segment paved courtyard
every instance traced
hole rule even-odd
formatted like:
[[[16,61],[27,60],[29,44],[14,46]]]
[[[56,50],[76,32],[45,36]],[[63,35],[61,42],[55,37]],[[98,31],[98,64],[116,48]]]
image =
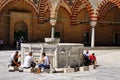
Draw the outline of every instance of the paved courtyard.
[[[46,73],[43,73],[37,74],[21,72],[8,72],[7,68],[7,64],[8,64],[10,59],[10,55],[14,52],[16,51],[0,51],[0,80],[120,80],[120,50],[118,49],[114,50],[90,50],[91,54],[93,52],[96,54],[97,58],[97,64],[100,65],[97,69],[89,71],[80,72],[68,73],[51,73],[53,74],[49,73],[50,74]]]

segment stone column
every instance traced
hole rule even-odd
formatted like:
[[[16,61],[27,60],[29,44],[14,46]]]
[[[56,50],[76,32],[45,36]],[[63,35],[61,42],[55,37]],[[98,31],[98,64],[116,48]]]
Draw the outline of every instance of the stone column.
[[[55,26],[54,28],[55,24],[53,25],[54,24],[50,24],[52,25],[51,34],[51,38],[54,38]],[[52,23],[53,20],[51,18],[50,22]]]
[[[25,63],[24,62],[24,47],[22,45],[24,44],[21,44],[21,64]]]
[[[40,55],[40,59],[42,59],[42,53],[44,53],[44,44],[42,42],[40,49],[41,47]]]
[[[32,44],[30,42],[29,47],[29,52],[33,51],[32,50]]]
[[[54,52],[54,68],[58,68],[59,67],[58,64],[59,60],[58,62],[59,59],[58,54],[59,53],[58,50],[59,52],[58,48],[59,47],[57,47]]]
[[[51,10],[51,14],[50,18],[51,16],[50,23],[52,26],[51,34],[51,38],[54,38],[55,27],[54,27],[56,23],[57,20],[56,19],[57,15],[56,17],[57,12],[56,14],[55,9],[57,7],[53,7]]]
[[[91,21],[90,24],[91,28],[92,26],[91,33],[91,47],[94,47],[95,45],[95,28],[97,21]]]
[[[52,5],[52,7],[50,9],[50,23],[52,27],[51,32],[51,38],[54,38],[55,27],[56,23],[57,19],[56,21],[57,17],[57,14],[56,9],[58,5],[58,3],[61,1],[59,0],[50,0],[50,1]],[[58,49],[56,48],[54,52],[54,58],[53,62],[54,68],[57,68],[58,66]]]
[[[70,45],[70,48],[68,50],[68,61],[67,68],[70,68],[71,64],[70,60],[71,62],[71,49],[72,49]]]
[[[57,17],[57,12],[58,6],[61,0],[50,0],[52,7],[50,9],[50,24],[52,25],[51,34],[51,38],[54,38],[55,27],[54,27],[56,23],[57,19],[56,21]]]

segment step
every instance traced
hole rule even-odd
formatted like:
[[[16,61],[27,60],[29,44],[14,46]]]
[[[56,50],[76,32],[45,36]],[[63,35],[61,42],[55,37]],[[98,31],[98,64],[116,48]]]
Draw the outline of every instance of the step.
[[[18,71],[19,71],[19,68],[16,66],[9,66],[8,68],[9,72]]]
[[[64,68],[64,73],[70,73],[75,71],[74,68]]]
[[[30,73],[34,72],[34,69],[33,68],[29,68],[27,69],[25,68],[24,67],[23,72]]]

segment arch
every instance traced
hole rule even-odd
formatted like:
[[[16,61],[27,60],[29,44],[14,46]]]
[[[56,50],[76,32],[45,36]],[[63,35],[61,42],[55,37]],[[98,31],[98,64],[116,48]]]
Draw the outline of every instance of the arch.
[[[96,16],[94,16],[94,12],[92,7],[90,3],[88,0],[75,0],[75,2],[73,6],[72,9],[70,9],[70,6],[69,6],[69,9],[65,7],[67,9],[67,11],[69,11],[71,17],[71,24],[76,24],[77,15],[79,14],[79,8],[81,4],[84,4],[85,5],[85,7],[87,10],[89,14],[90,20],[96,20]],[[62,2],[62,0],[59,3],[56,9],[56,13],[58,10],[61,4],[60,4]],[[65,5],[62,5],[65,6]],[[66,3],[67,4],[67,3]],[[68,5],[67,5],[68,6]],[[71,11],[70,11],[71,10]]]
[[[15,30],[27,30],[27,26],[25,22],[23,21],[20,21],[16,22],[14,26],[15,26],[14,29]]]
[[[60,1],[57,6],[56,8],[56,12],[58,12],[59,8],[61,7],[65,9],[71,16],[72,14],[72,12],[70,8],[65,1],[61,0]]]
[[[56,19],[61,21],[64,20],[62,21],[66,20],[67,22],[67,20],[70,21],[70,17],[71,19],[70,14],[68,11],[64,6],[60,6],[59,9],[57,17],[59,19]],[[60,9],[65,11],[67,13],[65,15],[69,16],[68,17],[68,19],[67,19],[63,17],[61,18],[62,15],[59,15],[59,13],[62,14],[60,13],[64,11],[60,11]],[[64,14],[63,13],[63,15],[64,15]]]
[[[106,13],[112,9],[112,8],[116,6],[115,4],[108,2],[100,11],[100,13],[98,17],[98,20],[102,21],[102,19],[103,21],[106,15],[104,14],[108,14]]]
[[[81,14],[81,11],[85,10],[87,11],[83,14],[87,15],[85,17],[85,20],[87,18],[88,20],[88,17],[90,21],[90,19],[89,14],[86,9],[87,8],[83,8],[79,10],[76,20],[78,18],[80,12]],[[79,23],[80,21],[77,20]],[[83,16],[83,15],[82,14],[82,16]],[[81,18],[81,20],[82,20],[82,19]]]
[[[50,13],[50,9],[51,5],[50,7],[51,3],[50,4],[48,0],[41,0],[39,3],[39,8],[38,6],[39,13],[39,17],[38,22],[41,23],[43,22],[46,12],[49,11]]]
[[[96,16],[94,15],[94,11],[92,6],[90,2],[88,1],[90,0],[79,0],[83,3],[81,4],[85,4],[85,6],[89,14],[90,20],[96,20]]]
[[[108,45],[106,46],[115,46],[116,44],[116,43],[114,43],[115,38],[113,37],[117,34],[116,33],[120,34],[119,32],[120,28],[119,27],[115,27],[115,26],[119,26],[119,24],[113,23],[119,21],[119,19],[114,19],[116,18],[116,14],[117,16],[120,12],[116,12],[119,11],[120,7],[120,1],[118,0],[102,0],[102,1],[99,5],[96,12],[97,17],[98,21],[98,24],[96,28],[96,45],[100,45],[104,46]],[[106,38],[106,41],[104,41],[104,38]],[[118,47],[119,43],[117,43],[117,44]],[[120,37],[120,36],[116,35],[119,37]],[[117,17],[119,18],[118,15]],[[100,35],[103,34],[105,35]],[[103,20],[103,24],[102,22]]]
[[[8,5],[12,3],[17,2],[16,0],[5,0],[1,5],[0,7],[0,11],[1,13],[3,9]],[[32,9],[33,8],[37,15],[38,15],[38,10],[34,4],[33,5],[32,1],[28,0],[20,0],[21,1],[28,3],[30,6],[31,4]],[[19,1],[19,0],[18,0],[18,1]]]
[[[119,9],[120,7],[120,1],[118,0],[103,0],[98,7],[97,10],[96,14],[97,18],[97,19],[102,16],[101,20],[102,19],[103,20],[105,16],[106,13],[112,8],[116,6],[118,6]],[[108,5],[113,4],[110,6]],[[107,8],[108,8],[108,9],[107,10]]]
[[[85,7],[87,10],[91,21],[92,20],[96,20],[96,16],[94,16],[94,11],[92,7],[92,6],[88,0],[80,0],[76,1],[76,2],[73,8],[73,13],[71,18],[73,18],[71,20],[73,21],[71,22],[73,25],[76,24],[76,20],[79,13],[81,9],[78,8],[80,8],[80,4],[81,6],[82,4],[86,6]]]
[[[83,5],[81,4],[83,3],[78,0],[73,7],[72,11],[71,22],[72,25],[76,24],[76,20],[79,12],[78,11],[78,10],[80,6],[81,5]]]

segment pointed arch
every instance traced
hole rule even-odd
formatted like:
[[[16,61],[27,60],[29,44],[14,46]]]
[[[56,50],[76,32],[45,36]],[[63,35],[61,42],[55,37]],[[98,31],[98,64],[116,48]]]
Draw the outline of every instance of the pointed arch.
[[[44,17],[47,11],[48,12],[49,11],[50,12],[51,3],[47,0],[41,0],[39,3],[39,8],[38,6],[39,14],[38,19],[38,23],[42,23],[44,19]],[[50,14],[49,13],[49,15],[50,15]]]
[[[84,5],[88,12],[90,20],[96,20],[96,16],[94,16],[94,11],[92,7],[92,6],[88,0],[76,0],[76,2],[73,8],[71,20],[71,24],[74,24],[72,25],[76,24],[76,20],[79,13],[81,9],[80,8],[81,4],[83,6]]]
[[[99,22],[100,21],[104,20],[105,17],[108,11],[110,11],[113,7],[117,6],[114,4],[109,2],[103,7],[102,7],[99,13],[100,13],[98,17]]]
[[[83,3],[81,4],[84,4],[88,12],[90,19],[91,20],[96,20],[96,16],[94,15],[94,11],[92,6],[90,2],[88,1],[90,0],[79,0]]]
[[[16,0],[7,0],[3,1],[0,7],[0,14],[4,8],[8,5],[12,3],[17,2]],[[37,15],[38,15],[38,9],[37,8],[32,1],[28,0],[21,0],[19,1],[23,1],[29,5],[31,5],[31,6]]]
[[[103,20],[107,12],[111,9],[116,6],[119,8],[120,8],[120,1],[118,0],[103,0],[98,7],[96,14],[97,15],[97,19]],[[101,17],[101,18],[100,19],[100,17]]]
[[[59,8],[61,7],[65,9],[68,13],[70,16],[72,13],[72,12],[70,8],[64,0],[60,0],[60,1],[57,6],[56,8],[56,12],[58,12]]]
[[[80,5],[84,4],[86,9],[87,9],[88,13],[89,14],[90,20],[96,20],[96,16],[94,16],[94,11],[92,7],[92,6],[88,0],[76,0],[74,1],[74,4],[71,10],[70,6],[67,5],[67,3],[65,3],[65,1],[62,0],[60,1],[56,9],[56,13],[58,11],[59,6],[61,6],[61,3],[63,3],[64,2],[65,4],[63,5],[62,6],[64,6],[65,9],[67,10],[71,17],[71,24],[76,24],[77,15],[79,14],[79,8],[80,8]],[[66,7],[66,6],[68,6]],[[66,4],[66,5],[65,5]],[[68,8],[69,7],[69,8]]]

